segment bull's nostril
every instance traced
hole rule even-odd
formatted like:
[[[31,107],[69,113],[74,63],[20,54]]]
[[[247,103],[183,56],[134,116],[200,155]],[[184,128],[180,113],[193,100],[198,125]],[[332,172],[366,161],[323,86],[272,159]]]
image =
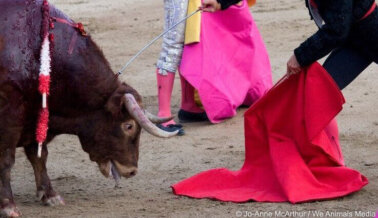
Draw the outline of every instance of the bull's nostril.
[[[137,172],[135,169],[134,171],[130,172],[130,176],[135,176]]]

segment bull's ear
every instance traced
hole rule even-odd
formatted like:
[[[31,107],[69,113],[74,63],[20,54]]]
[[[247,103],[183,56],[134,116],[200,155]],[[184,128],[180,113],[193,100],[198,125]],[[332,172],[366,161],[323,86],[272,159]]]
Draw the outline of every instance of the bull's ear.
[[[124,103],[125,103],[126,99],[125,98],[125,93],[123,92],[116,91],[108,100],[107,104],[106,105],[106,110],[110,112],[111,113],[113,118],[119,120],[126,120],[129,116],[127,112],[127,110]]]
[[[112,95],[108,100],[107,104],[106,105],[106,110],[110,112],[115,119],[124,121],[125,120],[129,119],[130,117],[129,113],[128,113],[125,105],[126,101],[125,94],[128,93],[132,94],[140,104],[141,102],[141,98],[139,94],[131,87],[124,83],[119,86],[119,87]]]
[[[122,83],[121,87],[125,90],[125,94],[126,93],[132,94],[139,105],[142,106],[142,99],[138,92],[133,88],[125,83]]]

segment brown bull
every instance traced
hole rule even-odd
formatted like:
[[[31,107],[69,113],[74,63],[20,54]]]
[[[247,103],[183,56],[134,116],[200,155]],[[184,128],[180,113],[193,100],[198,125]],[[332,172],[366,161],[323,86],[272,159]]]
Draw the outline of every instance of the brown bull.
[[[152,118],[141,109],[141,97],[132,87],[118,80],[101,51],[89,36],[83,36],[73,27],[64,23],[55,23],[55,28],[49,31],[55,35],[52,58],[51,89],[49,99],[50,120],[48,134],[46,142],[43,146],[41,159],[37,157],[37,144],[35,140],[35,135],[38,112],[41,107],[41,96],[38,92],[38,76],[40,64],[40,58],[41,39],[40,34],[42,17],[41,8],[42,0],[0,0],[0,180],[0,199],[1,213],[6,216],[18,216],[19,212],[14,204],[10,182],[11,169],[15,161],[15,155],[16,147],[24,147],[25,152],[34,170],[38,195],[43,202],[50,205],[63,204],[63,200],[52,188],[46,169],[46,162],[48,154],[47,145],[54,137],[60,134],[73,134],[79,137],[82,147],[89,155],[90,159],[98,163],[101,172],[106,176],[113,175],[114,179],[122,176],[127,178],[136,174],[138,157],[140,132],[142,128],[155,136],[170,137],[177,133],[167,133],[155,127],[147,117]],[[68,17],[50,5],[50,16],[59,18],[72,22]],[[165,121],[157,119],[156,122]]]

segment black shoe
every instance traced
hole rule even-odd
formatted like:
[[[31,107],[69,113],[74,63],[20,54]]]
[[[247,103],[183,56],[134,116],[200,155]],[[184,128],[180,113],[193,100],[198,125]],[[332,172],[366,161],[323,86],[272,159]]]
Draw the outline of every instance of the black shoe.
[[[178,113],[178,117],[181,122],[198,122],[209,121],[208,117],[207,116],[206,112],[198,113],[189,112],[184,110],[180,109]]]
[[[182,125],[180,124],[170,124],[166,126],[164,126],[161,124],[157,124],[157,127],[167,132],[173,132],[177,130],[178,130],[178,134],[176,135],[181,136],[185,135],[185,132]]]

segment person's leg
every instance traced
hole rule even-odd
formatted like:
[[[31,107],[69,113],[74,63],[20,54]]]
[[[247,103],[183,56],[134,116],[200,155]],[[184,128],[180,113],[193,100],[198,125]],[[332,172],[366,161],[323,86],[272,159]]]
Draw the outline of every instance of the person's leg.
[[[195,90],[193,86],[182,76],[180,74],[181,86],[182,90],[181,107],[180,109],[184,110],[188,112],[195,113],[203,113],[204,111],[202,108],[198,107],[195,101],[194,94]]]
[[[158,99],[158,104],[159,108],[158,115],[160,117],[169,117],[172,115],[171,112],[171,98],[173,87],[175,75],[175,73],[167,73],[167,75],[163,75],[157,72],[156,74],[157,76]],[[169,121],[163,124],[165,126],[172,124],[175,124],[174,120]]]
[[[185,24],[178,25],[176,29],[169,32],[163,37],[162,49],[159,58],[157,62],[157,72],[156,70],[157,77],[158,93],[159,109],[158,116],[165,117],[171,116],[171,96],[173,88],[175,73],[179,64],[181,60],[182,52],[184,44],[184,36]],[[187,0],[164,0],[165,20],[164,30],[169,28],[180,20],[186,16],[187,8]],[[173,132],[177,127],[173,120],[163,124],[164,127],[172,126]]]
[[[329,56],[323,65],[323,66],[328,72],[332,77],[340,89],[341,90],[347,86],[363,71],[373,62],[362,55],[357,51],[351,48],[340,48],[333,51]]]
[[[181,106],[178,115],[180,122],[195,122],[208,121],[208,118],[206,113],[202,108],[198,107],[195,101],[195,97],[194,94],[195,90],[193,86],[180,75],[182,92]]]

